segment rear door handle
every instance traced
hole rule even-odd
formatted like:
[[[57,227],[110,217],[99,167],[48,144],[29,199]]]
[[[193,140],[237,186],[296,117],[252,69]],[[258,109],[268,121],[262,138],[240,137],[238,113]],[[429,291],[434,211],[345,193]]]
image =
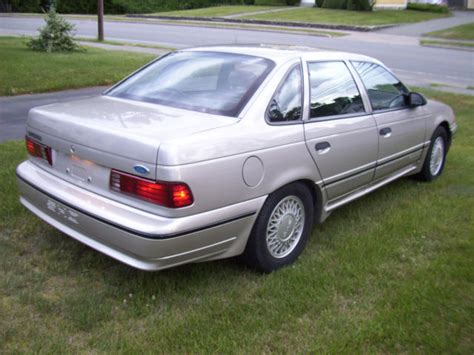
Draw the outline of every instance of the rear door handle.
[[[317,154],[324,154],[328,152],[331,148],[331,146],[329,142],[320,142],[315,145],[315,147]]]
[[[392,135],[392,131],[390,127],[388,127],[380,129],[379,134],[384,137],[387,138],[388,138]]]

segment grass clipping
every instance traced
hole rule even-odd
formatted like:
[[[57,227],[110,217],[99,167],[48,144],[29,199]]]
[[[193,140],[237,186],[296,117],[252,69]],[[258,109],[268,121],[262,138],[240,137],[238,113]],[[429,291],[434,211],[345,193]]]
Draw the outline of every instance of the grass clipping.
[[[74,25],[68,22],[63,18],[59,16],[53,7],[51,7],[47,14],[46,12],[45,19],[46,25],[40,29],[40,33],[39,37],[31,39],[27,44],[28,47],[34,50],[42,51],[50,53],[53,52],[70,52],[80,49],[73,37],[72,31],[74,30]]]

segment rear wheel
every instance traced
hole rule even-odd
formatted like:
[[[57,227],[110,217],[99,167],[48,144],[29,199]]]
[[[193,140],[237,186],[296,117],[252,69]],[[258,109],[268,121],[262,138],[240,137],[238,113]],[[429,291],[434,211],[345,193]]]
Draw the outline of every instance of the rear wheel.
[[[446,130],[442,127],[438,127],[435,131],[431,139],[431,143],[421,172],[418,175],[419,178],[424,181],[431,181],[435,179],[442,174],[444,168],[447,150],[447,144],[448,138]]]
[[[269,195],[259,215],[249,238],[243,257],[244,261],[251,267],[263,272],[270,272],[294,262],[303,250],[312,228],[314,208],[311,193],[304,184],[296,183],[287,186]]]

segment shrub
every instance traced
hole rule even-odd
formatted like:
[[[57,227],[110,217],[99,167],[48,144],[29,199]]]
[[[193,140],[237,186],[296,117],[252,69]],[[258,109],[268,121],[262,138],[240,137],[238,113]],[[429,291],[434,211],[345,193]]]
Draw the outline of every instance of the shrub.
[[[372,11],[372,9],[374,4],[375,3],[370,0],[347,0],[347,9],[349,10],[362,11]]]
[[[244,0],[244,4],[247,5],[254,5],[255,1],[256,0]]]
[[[45,6],[47,2],[48,1],[36,0],[11,0],[6,2],[6,4],[11,6],[11,11],[16,12],[41,12],[42,10]]]
[[[131,13],[147,13],[200,8],[219,5],[240,5],[246,2],[255,2],[255,0],[138,0],[104,0],[104,12],[108,14]],[[97,12],[97,0],[55,0],[56,8],[59,13],[94,14]],[[53,0],[8,0],[11,4],[11,10],[17,12],[40,12]],[[266,0],[272,2],[278,5],[286,5],[286,0]],[[0,0],[1,2],[6,0]]]
[[[323,4],[324,0],[316,0],[315,3],[315,5],[316,7],[320,7],[321,8]]]
[[[324,0],[323,4],[322,5],[323,8],[338,9],[346,9],[347,7],[347,0]]]
[[[448,7],[443,5],[432,4],[424,3],[408,3],[407,9],[411,10],[420,11],[430,12],[441,13],[448,13],[449,11]]]
[[[79,48],[73,37],[71,32],[74,30],[74,25],[71,24],[58,15],[53,7],[51,7],[45,18],[46,25],[40,29],[40,34],[38,38],[31,39],[27,44],[30,49],[49,52],[73,51]]]
[[[182,10],[200,8],[218,5],[241,5],[244,0],[142,0],[138,1],[134,0],[111,0],[114,5],[123,8],[125,13],[148,13],[165,11]],[[72,1],[70,0],[61,0],[64,1]]]
[[[301,2],[298,0],[286,0],[286,5],[290,6],[294,6],[299,4]]]

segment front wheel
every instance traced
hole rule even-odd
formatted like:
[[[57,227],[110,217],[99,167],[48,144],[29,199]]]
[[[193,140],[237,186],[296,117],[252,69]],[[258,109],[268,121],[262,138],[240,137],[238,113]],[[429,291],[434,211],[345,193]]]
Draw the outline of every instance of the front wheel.
[[[418,175],[419,178],[424,181],[431,181],[435,179],[440,176],[444,168],[447,150],[447,145],[448,139],[446,130],[442,127],[438,127],[433,134],[428,152],[424,162],[422,170]]]
[[[243,255],[244,261],[251,267],[263,272],[270,272],[294,262],[303,250],[312,228],[314,209],[311,193],[305,185],[296,183],[287,186],[269,195],[253,228]]]

